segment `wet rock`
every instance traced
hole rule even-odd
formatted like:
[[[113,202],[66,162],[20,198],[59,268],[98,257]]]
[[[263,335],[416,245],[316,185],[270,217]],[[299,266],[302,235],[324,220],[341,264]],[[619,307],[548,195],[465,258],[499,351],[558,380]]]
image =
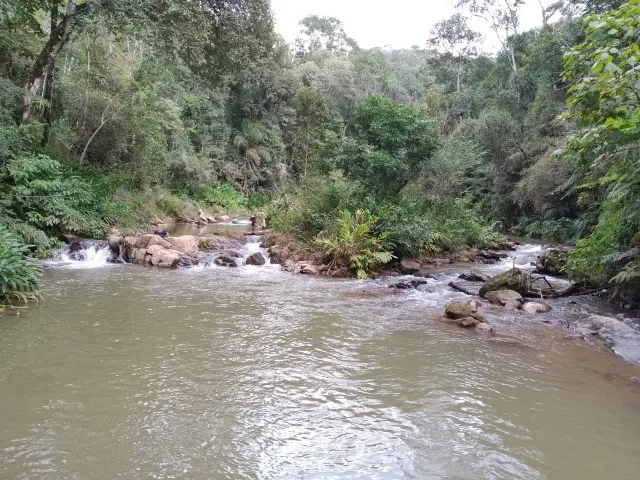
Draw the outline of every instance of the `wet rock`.
[[[245,261],[245,264],[248,265],[261,266],[266,264],[266,260],[263,255],[259,252],[256,252],[248,257]]]
[[[320,272],[320,267],[312,264],[306,264],[301,267],[299,273],[307,275],[318,275]]]
[[[83,250],[83,247],[81,242],[79,241],[73,241],[69,246],[69,251],[70,253],[77,252]]]
[[[243,243],[237,239],[219,235],[212,235],[197,237],[197,240],[199,249],[212,252],[224,252],[242,249]]]
[[[480,296],[485,296],[488,292],[502,290],[513,290],[523,295],[528,292],[527,275],[519,269],[515,268],[493,277],[486,281],[482,286],[479,292]]]
[[[548,250],[538,257],[538,259],[535,265],[537,273],[546,274],[556,276],[562,276],[566,275],[566,269],[569,259],[571,253],[571,249],[561,248],[554,248]]]
[[[235,268],[233,267],[238,267],[238,265],[234,259],[230,257],[224,255],[219,257],[214,260],[214,263],[219,266],[230,267]]]
[[[521,307],[522,310],[528,313],[533,314],[538,314],[550,312],[552,308],[546,303],[542,301],[536,301],[534,302],[525,302]]]
[[[490,333],[489,334],[494,332],[494,328],[487,323],[478,323],[480,324],[476,325],[476,330],[480,332],[486,333]]]
[[[124,239],[124,237],[117,235],[112,234],[107,236],[107,241],[110,249],[115,253],[120,253],[120,249]]]
[[[482,303],[478,300],[474,299],[468,301],[467,304],[476,309],[478,309],[482,307]]]
[[[485,298],[490,302],[495,305],[504,306],[511,302],[517,302],[518,306],[523,302],[523,298],[521,294],[515,291],[511,290],[498,290],[486,293]]]
[[[221,222],[229,222],[231,219],[231,217],[227,215],[222,215],[217,217],[217,220]]]
[[[476,282],[471,282],[457,281],[455,282],[450,282],[449,285],[452,289],[471,296],[475,296],[479,295],[480,289],[480,285]]]
[[[421,279],[413,279],[415,280],[410,280],[396,283],[389,286],[389,288],[406,289],[417,289],[419,286],[428,284],[427,280]]]
[[[468,281],[473,282],[484,282],[488,281],[490,277],[476,270],[471,270],[471,272],[467,273],[460,274],[458,278]]]
[[[574,325],[575,330],[579,333],[586,336],[592,335],[597,336],[609,345],[614,352],[629,361],[640,363],[640,332],[620,321],[615,318],[596,315],[592,315],[578,321]]]
[[[436,266],[450,264],[452,263],[451,259],[441,259],[435,258],[437,259],[429,259],[425,260],[425,263]]]
[[[445,317],[452,319],[462,319],[470,317],[482,322],[486,321],[483,315],[478,312],[476,308],[468,304],[456,302],[445,305]]]
[[[287,247],[281,247],[277,245],[269,247],[268,252],[272,263],[277,264],[282,264],[290,257],[291,253],[290,249]]]
[[[413,274],[419,271],[421,267],[421,265],[418,261],[410,259],[401,260],[399,265],[399,269],[402,274],[409,275]]]
[[[477,259],[485,263],[495,263],[505,258],[509,258],[507,253],[491,250],[483,250],[478,252]]]

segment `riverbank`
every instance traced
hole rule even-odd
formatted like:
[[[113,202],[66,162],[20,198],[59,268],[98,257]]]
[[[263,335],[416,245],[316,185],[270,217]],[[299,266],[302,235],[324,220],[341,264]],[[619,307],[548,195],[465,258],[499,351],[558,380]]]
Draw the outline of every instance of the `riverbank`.
[[[519,245],[504,243],[501,249],[478,250],[466,249],[444,258],[402,259],[375,275],[380,280],[370,283],[362,295],[385,296],[390,294],[426,296],[439,306],[441,315],[447,305],[454,302],[473,305],[473,310],[486,319],[486,325],[475,326],[478,322],[465,322],[466,315],[450,319],[459,324],[478,328],[482,333],[498,340],[519,343],[518,338],[509,335],[509,324],[537,325],[563,331],[568,338],[586,343],[604,352],[613,351],[631,361],[640,362],[640,325],[622,314],[630,310],[616,310],[610,305],[589,296],[570,296],[572,284],[565,278],[534,273],[535,268],[549,268],[549,263],[539,259],[546,250],[540,245]],[[88,243],[75,252],[67,252],[66,260],[83,260],[83,251],[90,251],[91,258],[167,268],[232,269],[242,267],[280,269],[297,274],[343,278],[350,276],[346,267],[330,269],[322,251],[312,251],[292,237],[269,231],[253,236],[247,219],[243,224],[196,226],[172,225],[171,229],[180,232],[187,228],[200,235],[161,236],[148,233],[131,237],[110,236],[107,242]],[[516,267],[518,282],[508,281],[496,285],[495,278]],[[523,278],[534,279],[536,283],[527,285],[526,290],[519,290],[518,284]],[[490,279],[494,279],[492,287],[486,288]],[[237,230],[228,230],[235,225]]]

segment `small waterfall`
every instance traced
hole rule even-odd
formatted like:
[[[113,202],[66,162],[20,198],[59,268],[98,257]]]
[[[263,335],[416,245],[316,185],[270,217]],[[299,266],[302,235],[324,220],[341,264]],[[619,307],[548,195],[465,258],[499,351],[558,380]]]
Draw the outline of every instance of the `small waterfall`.
[[[247,257],[260,252],[266,261],[266,265],[271,265],[268,249],[260,247],[264,238],[259,235],[246,235],[246,245],[245,243],[246,252],[245,261]]]
[[[88,240],[83,240],[80,244],[82,248],[72,252],[69,246],[62,249],[54,250],[52,258],[44,261],[44,265],[50,267],[90,268],[96,268],[103,267],[114,261],[114,254],[106,241]]]

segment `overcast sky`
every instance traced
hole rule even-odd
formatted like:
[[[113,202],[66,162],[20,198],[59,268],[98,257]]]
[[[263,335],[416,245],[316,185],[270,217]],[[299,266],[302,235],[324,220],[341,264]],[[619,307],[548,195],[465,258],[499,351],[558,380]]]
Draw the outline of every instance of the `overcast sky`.
[[[362,48],[366,48],[390,46],[396,48],[407,48],[413,45],[423,46],[434,23],[448,17],[454,13],[456,0],[280,0],[271,0],[276,17],[277,29],[287,41],[292,42],[299,32],[298,22],[308,15],[313,14],[336,17],[343,22],[347,34],[356,40]],[[541,23],[540,9],[538,0],[528,0],[526,6],[522,10],[521,16],[522,31],[531,28]],[[478,30],[482,29],[486,37],[485,50],[492,50],[496,43],[492,33],[480,22],[473,26]]]

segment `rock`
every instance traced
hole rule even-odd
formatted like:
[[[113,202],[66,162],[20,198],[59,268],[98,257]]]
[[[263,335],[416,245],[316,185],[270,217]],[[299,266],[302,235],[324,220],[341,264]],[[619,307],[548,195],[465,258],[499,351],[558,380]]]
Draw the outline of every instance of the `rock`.
[[[566,276],[566,268],[570,258],[571,250],[564,248],[554,248],[548,250],[539,256],[536,265],[536,273],[545,274],[556,276]]]
[[[263,230],[267,228],[267,215],[263,212],[256,212],[251,218],[253,228],[260,230]]]
[[[496,291],[491,291],[486,294],[485,297],[488,300],[493,304],[497,305],[504,306],[509,302],[518,302],[519,305],[523,302],[523,298],[521,294],[515,291],[511,290],[500,290]]]
[[[476,325],[476,330],[485,333],[492,333],[494,332],[494,328],[487,323],[478,323],[480,324]]]
[[[232,218],[227,215],[222,215],[218,217],[217,216],[217,220],[221,222],[229,222],[231,219]]]
[[[271,263],[278,264],[282,264],[290,257],[291,253],[288,247],[281,247],[277,245],[269,247],[268,252],[270,257]]]
[[[413,274],[419,271],[421,267],[421,265],[418,261],[409,259],[400,260],[399,269],[402,274],[409,275]]]
[[[527,293],[528,289],[527,282],[527,276],[521,270],[514,268],[491,278],[484,283],[481,288],[479,294],[484,297],[489,291],[506,290],[514,290],[522,295]]]
[[[220,256],[214,260],[214,263],[219,266],[230,267],[238,267],[238,265],[235,260],[227,256]]]
[[[463,280],[474,282],[485,282],[489,280],[489,277],[486,275],[481,273],[476,270],[471,270],[471,272],[470,273],[466,273],[460,274],[458,278],[462,279]]]
[[[477,309],[482,307],[482,303],[478,300],[474,299],[468,301],[467,304],[473,308]]]
[[[124,238],[123,236],[111,234],[107,236],[107,241],[110,249],[115,253],[120,253],[120,248],[123,242]]]
[[[266,260],[262,254],[260,252],[256,252],[248,257],[245,261],[245,264],[248,265],[260,266],[266,264]]]
[[[438,266],[441,265],[451,264],[453,262],[449,259],[439,259],[435,258],[437,259],[429,259],[425,260],[425,263]]]
[[[69,252],[71,253],[78,252],[83,250],[83,247],[80,241],[73,241],[69,246]]]
[[[211,234],[205,236],[197,237],[198,245],[201,250],[212,251],[224,251],[236,250],[242,249],[243,243],[236,239],[220,235]]]
[[[158,245],[166,249],[174,249],[174,246],[168,241],[161,236],[156,234],[153,234],[148,240],[146,244],[146,248],[148,249],[153,246]]]
[[[522,310],[528,313],[532,314],[545,313],[550,312],[552,308],[546,303],[541,301],[536,301],[534,302],[525,302],[521,307]]]
[[[446,316],[439,319],[441,321],[451,325],[457,325],[464,328],[471,328],[476,326],[482,323],[481,321],[475,318],[471,317],[451,318]]]
[[[177,266],[182,256],[182,253],[176,250],[171,250],[165,249],[159,245],[151,246],[149,253],[156,252],[151,254],[150,263],[155,266],[163,268],[173,268]]]
[[[596,315],[591,315],[574,323],[574,327],[578,333],[585,335],[590,335],[594,334],[606,342],[614,352],[629,361],[640,363],[640,332],[620,321],[615,318]]]
[[[317,266],[312,264],[305,264],[300,267],[299,273],[309,275],[318,275],[320,272],[320,267]]]
[[[477,282],[464,282],[459,281],[455,282],[450,282],[448,285],[455,290],[468,295],[473,296],[479,295],[480,287]]]
[[[413,279],[415,280],[410,280],[396,283],[389,286],[389,288],[406,289],[417,289],[419,286],[428,284],[427,280],[421,279]]]
[[[456,302],[445,305],[445,316],[451,319],[463,319],[469,317],[473,318],[481,322],[486,322],[485,318],[479,313],[478,313],[476,308],[468,304]]]
[[[169,237],[166,241],[172,245],[174,249],[179,251],[183,253],[189,253],[199,251],[199,240],[195,236],[189,235],[183,235],[185,236],[173,237]]]

